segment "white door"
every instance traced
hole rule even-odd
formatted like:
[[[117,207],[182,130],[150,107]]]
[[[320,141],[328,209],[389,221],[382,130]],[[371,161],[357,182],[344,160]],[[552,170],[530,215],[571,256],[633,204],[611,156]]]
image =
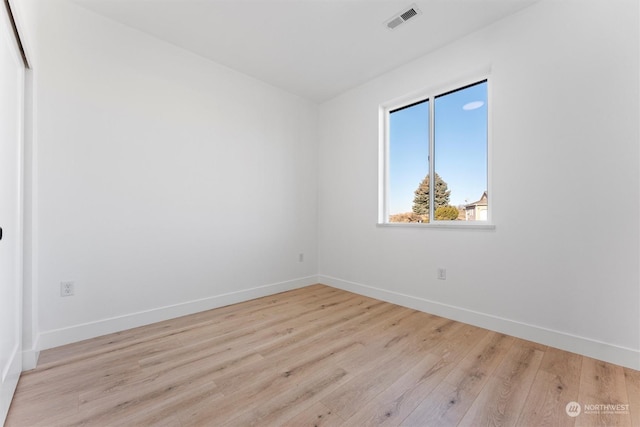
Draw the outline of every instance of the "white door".
[[[0,424],[3,424],[22,368],[21,328],[22,320],[22,175],[23,126],[24,67],[5,6],[3,3],[0,7],[0,226],[2,230],[2,237],[0,241]]]

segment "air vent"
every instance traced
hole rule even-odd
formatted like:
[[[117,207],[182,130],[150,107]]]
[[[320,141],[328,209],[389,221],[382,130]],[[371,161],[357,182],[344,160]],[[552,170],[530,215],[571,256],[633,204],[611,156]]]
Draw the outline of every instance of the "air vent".
[[[405,21],[417,15],[418,12],[413,7],[402,14],[399,16]]]
[[[385,22],[388,29],[394,29],[396,28],[410,19],[422,13],[415,4],[395,15],[391,18]]]

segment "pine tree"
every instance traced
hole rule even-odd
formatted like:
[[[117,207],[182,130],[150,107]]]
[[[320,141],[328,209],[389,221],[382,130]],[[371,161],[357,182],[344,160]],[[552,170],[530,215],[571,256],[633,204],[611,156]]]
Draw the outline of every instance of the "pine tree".
[[[415,194],[413,208],[413,212],[419,215],[429,215],[429,177],[428,173],[424,180],[419,185],[413,194]],[[436,173],[435,176],[435,182],[434,199],[435,197],[434,211],[441,206],[447,206],[449,202],[450,191],[446,182]]]

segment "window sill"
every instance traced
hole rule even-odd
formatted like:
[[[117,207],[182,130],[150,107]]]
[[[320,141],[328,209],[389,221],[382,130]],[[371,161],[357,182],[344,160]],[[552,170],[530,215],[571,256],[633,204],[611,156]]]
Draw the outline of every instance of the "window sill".
[[[376,223],[377,227],[387,228],[385,227],[396,228],[410,228],[433,229],[445,229],[468,230],[495,230],[496,226],[493,224],[485,224],[470,223],[451,221],[453,222],[424,223]]]

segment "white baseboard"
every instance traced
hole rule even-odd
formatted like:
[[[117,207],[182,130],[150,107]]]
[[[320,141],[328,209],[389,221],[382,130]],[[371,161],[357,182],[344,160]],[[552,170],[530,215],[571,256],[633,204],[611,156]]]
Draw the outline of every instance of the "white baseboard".
[[[26,350],[23,350],[22,355],[22,370],[25,371],[31,370],[36,368],[40,352],[34,348]]]
[[[77,325],[65,328],[41,332],[38,336],[37,345],[38,351],[133,328],[212,309],[290,290],[318,283],[318,276],[310,276],[282,282],[214,296],[206,298],[154,309]],[[37,351],[27,357],[35,359],[30,361],[37,362]]]
[[[634,369],[640,371],[640,351],[566,333],[495,316],[433,301],[348,281],[329,276],[319,275],[318,279],[320,283],[330,286],[392,303],[458,321],[534,342]]]

